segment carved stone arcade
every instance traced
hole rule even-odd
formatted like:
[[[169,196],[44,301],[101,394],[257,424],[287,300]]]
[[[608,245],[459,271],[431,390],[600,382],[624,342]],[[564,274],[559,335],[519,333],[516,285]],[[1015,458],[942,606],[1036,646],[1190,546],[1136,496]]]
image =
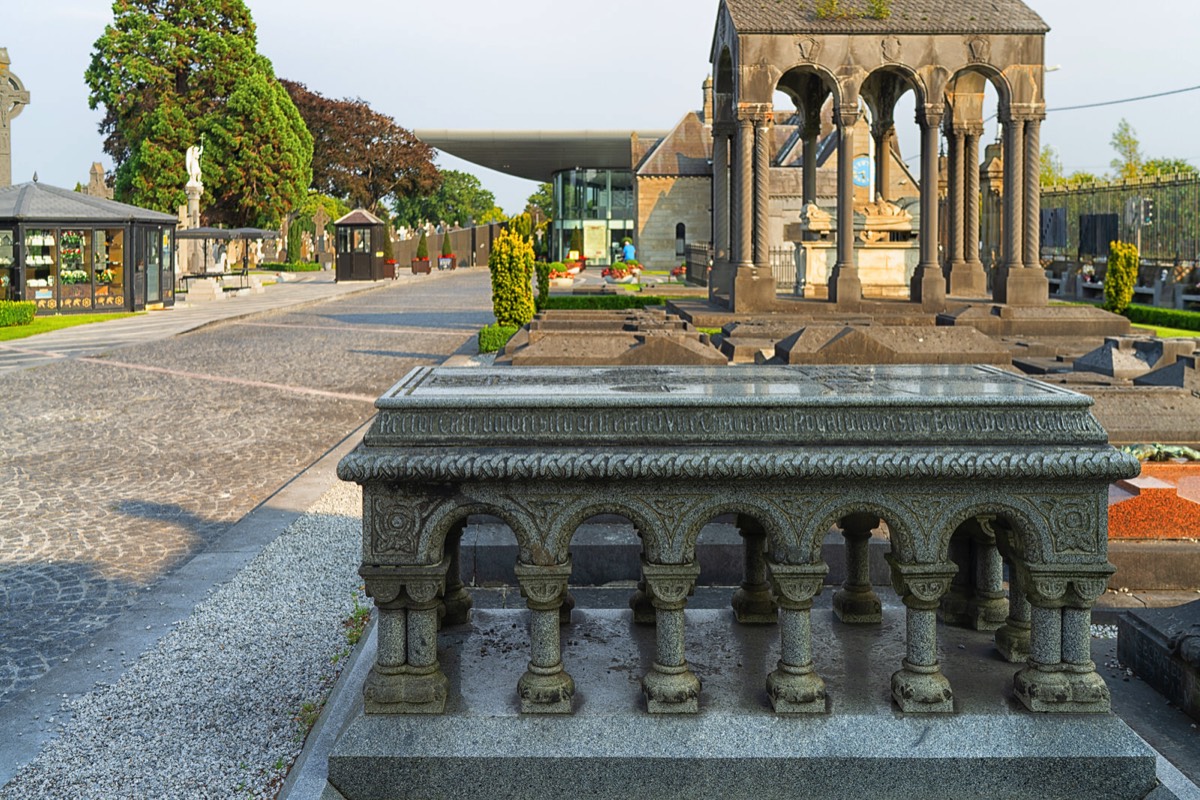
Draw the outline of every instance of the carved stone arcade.
[[[811,610],[827,569],[820,555],[824,534],[836,524],[847,538],[847,580],[834,594],[834,612],[844,624],[878,624],[881,604],[866,575],[867,539],[881,519],[889,528],[892,581],[907,610],[907,651],[890,683],[894,702],[904,712],[951,712],[955,697],[938,661],[936,616],[995,634],[997,650],[1012,662],[1027,662],[1013,678],[1014,695],[1032,711],[1108,711],[1108,691],[1088,655],[1090,610],[1113,569],[1107,560],[1107,484],[1138,473],[1137,460],[1111,449],[1086,397],[989,367],[788,367],[741,368],[491,369],[419,368],[377,402],[380,413],[361,445],[340,463],[339,476],[364,487],[362,575],[379,612],[378,657],[365,686],[365,711],[376,714],[442,713],[456,688],[439,667],[438,626],[467,623],[470,599],[458,573],[458,544],[468,515],[495,514],[511,527],[518,544],[517,576],[530,610],[530,664],[516,687],[522,713],[571,714],[575,684],[561,654],[559,624],[570,624],[571,536],[584,520],[598,514],[620,514],[635,524],[643,544],[643,579],[632,602],[636,619],[656,625],[656,654],[643,668],[642,688],[649,713],[695,713],[704,677],[691,669],[685,653],[686,602],[699,574],[694,545],[701,528],[719,514],[736,513],[746,546],[746,577],[732,604],[742,624],[779,623],[780,659],[771,674],[760,675],[775,713],[825,712],[830,706],[813,652]]]
[[[822,105],[832,96],[838,139],[838,232],[852,231],[854,195],[854,127],[860,116],[860,98],[871,112],[878,164],[888,165],[895,103],[908,89],[916,93],[916,121],[921,129],[921,188],[938,185],[939,130],[944,124],[949,156],[948,248],[939,255],[938,192],[922,191],[920,265],[911,282],[910,298],[929,310],[942,310],[949,295],[979,299],[987,293],[987,275],[978,251],[980,224],[977,178],[985,85],[990,82],[999,97],[998,115],[1004,126],[1004,260],[993,278],[993,300],[1016,305],[1047,305],[1047,282],[1038,260],[1040,189],[1037,170],[1040,122],[1046,113],[1043,89],[1045,22],[1019,0],[960,6],[917,0],[885,19],[845,15],[821,16],[808,4],[781,5],[771,0],[723,0],[719,9],[711,55],[715,78],[713,229],[735,248],[726,258],[717,244],[710,295],[736,311],[770,310],[774,297],[766,251],[752,245],[766,238],[766,219],[758,211],[769,206],[771,155],[768,143],[775,91],[790,95],[803,121],[804,203],[815,202],[817,149]],[[828,291],[829,300],[851,308],[863,302],[852,236],[842,235]],[[890,184],[880,168],[875,183],[881,194]]]

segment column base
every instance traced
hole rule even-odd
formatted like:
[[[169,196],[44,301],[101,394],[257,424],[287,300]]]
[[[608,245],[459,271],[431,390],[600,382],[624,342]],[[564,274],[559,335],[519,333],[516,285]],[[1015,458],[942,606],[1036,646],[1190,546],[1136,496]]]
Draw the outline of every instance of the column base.
[[[1048,280],[1041,269],[1022,268],[1009,270],[1005,283],[1005,301],[1008,305],[1041,307],[1049,305],[1049,287]]]
[[[417,671],[410,667],[404,666],[385,671],[376,666],[371,669],[364,686],[364,711],[368,714],[440,714],[444,713],[448,692],[448,679],[438,666]]]
[[[864,591],[854,591],[844,587],[835,591],[832,600],[833,612],[842,623],[854,625],[877,624],[882,623],[882,605],[879,597],[871,588]]]
[[[636,591],[629,601],[629,605],[633,612],[633,620],[636,625],[654,626],[658,623],[656,611],[646,590],[644,581],[640,581]]]
[[[986,632],[996,631],[1004,626],[1008,618],[1009,606],[1006,597],[992,598],[974,596],[969,599],[966,611],[968,624],[977,631]]]
[[[728,261],[714,261],[713,265],[708,278],[709,300],[714,301],[727,302],[732,291],[734,268]]]
[[[460,585],[457,590],[447,594],[444,598],[442,607],[439,614],[439,622],[442,627],[466,624],[470,619],[470,611],[473,606],[473,601],[465,586]]]
[[[828,299],[842,308],[857,308],[862,305],[863,295],[861,280],[856,268],[848,269],[836,264],[828,280]]]
[[[1063,665],[1056,665],[1052,668],[1029,666],[1014,675],[1014,694],[1028,710],[1041,713],[1108,713],[1111,709],[1110,694],[1107,686],[1094,669],[1082,669],[1076,672]]]
[[[981,262],[962,262],[956,264],[952,264],[949,276],[949,284],[948,295],[956,297],[975,298],[984,298],[988,296],[986,272]]]
[[[946,286],[945,277],[939,265],[919,265],[912,279],[910,291],[913,301],[921,303],[923,311],[940,311],[945,309],[946,301]]]
[[[827,707],[825,683],[811,667],[799,668],[787,665],[780,661],[776,670],[768,675],[766,683],[767,692],[773,709],[776,713],[826,713]]]
[[[699,711],[698,699],[701,688],[701,681],[690,669],[686,663],[677,667],[666,667],[654,661],[650,672],[642,678],[642,687],[647,703],[648,712],[654,714],[687,713],[693,714]]]
[[[1024,663],[1029,659],[1031,652],[1031,635],[1029,623],[1015,623],[1007,621],[995,632],[995,646],[998,652],[1010,663]]]
[[[902,669],[893,674],[891,680],[892,697],[901,711],[908,713],[946,713],[953,712],[953,693],[948,680],[940,671],[939,666],[925,667],[912,665],[905,658]]]
[[[764,269],[755,267],[739,266],[733,280],[733,284],[730,310],[737,312],[769,310],[775,303],[775,282],[769,268]]]
[[[557,669],[552,671],[541,670],[531,665],[518,681],[518,692],[520,699],[520,709],[522,713],[551,714],[572,714],[572,702],[575,689],[573,678],[561,668],[561,662]]]
[[[732,606],[737,623],[761,625],[776,624],[778,620],[778,609],[769,590],[764,586],[759,589],[748,589],[743,586],[736,591],[732,600]]]

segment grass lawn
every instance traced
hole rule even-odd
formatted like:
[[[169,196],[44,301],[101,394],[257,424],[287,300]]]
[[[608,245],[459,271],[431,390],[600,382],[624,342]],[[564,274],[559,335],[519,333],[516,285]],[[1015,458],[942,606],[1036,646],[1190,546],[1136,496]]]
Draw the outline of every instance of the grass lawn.
[[[1161,338],[1200,338],[1200,331],[1138,324],[1135,324],[1131,327],[1136,330],[1150,331]]]
[[[36,317],[29,325],[23,325],[0,327],[0,341],[6,341],[23,338],[74,326],[101,322],[135,316],[133,313],[125,312],[121,313],[91,314],[44,316]]]

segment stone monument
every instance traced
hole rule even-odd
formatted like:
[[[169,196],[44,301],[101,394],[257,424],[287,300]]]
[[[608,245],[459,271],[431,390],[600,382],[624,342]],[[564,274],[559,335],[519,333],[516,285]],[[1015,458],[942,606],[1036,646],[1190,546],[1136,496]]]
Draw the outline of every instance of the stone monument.
[[[11,162],[11,147],[10,126],[11,120],[19,116],[30,101],[30,94],[25,88],[21,80],[9,71],[10,59],[6,48],[0,48],[0,188],[12,185]]]
[[[113,198],[113,189],[107,185],[106,178],[106,172],[103,166],[100,162],[94,162],[89,172],[89,181],[84,193],[89,196],[112,200]]]
[[[203,145],[189,147],[186,152],[185,159],[188,176],[185,192],[187,199],[185,228],[200,228],[200,201],[203,191],[201,158],[203,153]],[[198,240],[189,243],[186,249],[185,271],[192,272],[196,266],[204,263],[203,243]]]

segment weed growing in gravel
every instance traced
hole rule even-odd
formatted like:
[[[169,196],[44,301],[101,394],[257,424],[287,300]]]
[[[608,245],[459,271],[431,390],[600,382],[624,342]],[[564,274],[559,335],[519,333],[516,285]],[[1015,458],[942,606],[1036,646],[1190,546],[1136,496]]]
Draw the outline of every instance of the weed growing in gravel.
[[[359,595],[356,591],[353,598],[354,605],[353,610],[349,617],[343,621],[343,625],[346,629],[346,638],[351,647],[356,646],[360,640],[370,617],[370,606],[360,604]]]
[[[325,699],[323,698],[316,702],[307,702],[303,703],[300,710],[294,719],[298,727],[298,738],[302,741],[305,739],[315,724],[325,703]]]

